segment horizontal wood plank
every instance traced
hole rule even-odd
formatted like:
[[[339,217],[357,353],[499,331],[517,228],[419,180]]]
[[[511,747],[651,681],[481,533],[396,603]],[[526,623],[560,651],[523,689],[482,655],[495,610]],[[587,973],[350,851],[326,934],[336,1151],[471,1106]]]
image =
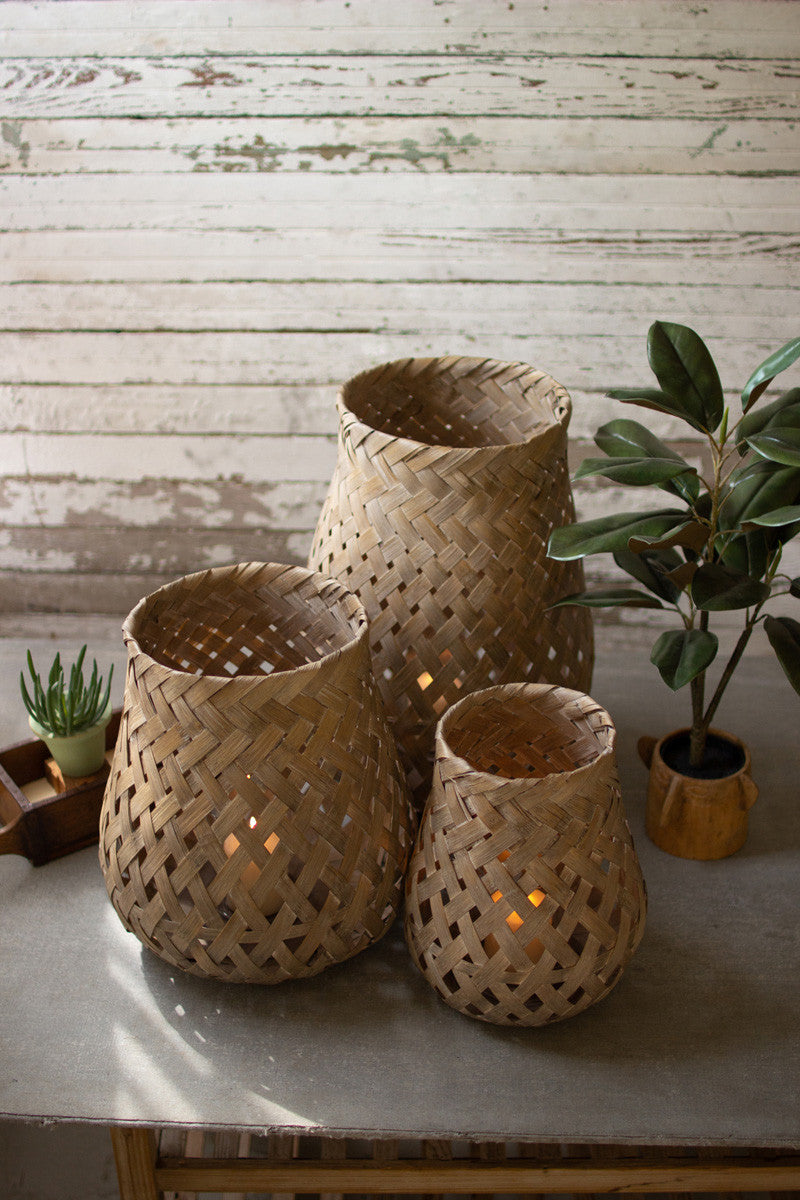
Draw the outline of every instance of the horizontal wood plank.
[[[463,172],[665,174],[796,174],[800,169],[800,146],[793,121],[746,117],[694,120],[659,118],[633,121],[627,118],[488,118],[458,115],[450,117],[352,118],[293,119],[267,118],[50,120],[12,118],[1,123],[0,172],[7,174],[103,174],[230,173],[292,171],[336,173]]]
[[[294,504],[282,502],[289,486],[271,484],[237,495],[230,482],[178,482],[142,480],[126,483],[109,481],[106,502],[90,481],[4,481],[0,495],[0,570],[91,571],[141,572],[190,571],[194,562],[202,566],[263,556],[258,546],[268,543],[273,553],[304,557],[309,549],[327,485],[308,483],[293,486]],[[576,485],[574,492],[578,520],[631,512],[648,512],[657,501],[653,493],[642,489],[603,486],[593,483]],[[96,504],[73,515],[69,507],[54,515],[52,510],[59,497],[68,505],[70,497],[80,497]],[[595,559],[595,569],[606,575],[614,567]],[[221,502],[211,511],[203,505],[217,496]],[[267,488],[276,488],[277,494],[271,505]],[[259,491],[267,492],[266,503],[259,506]],[[26,486],[32,505],[24,508]],[[17,525],[12,519],[19,513],[22,519]],[[128,509],[121,507],[127,497]]]
[[[26,612],[42,615],[47,613],[114,614],[119,618],[127,614],[142,597],[177,578],[169,572],[160,575],[146,571],[123,573],[108,571],[93,573],[84,570],[48,572],[43,570],[27,571],[16,568],[8,571],[0,571],[0,612],[8,614]]]
[[[798,225],[797,184],[795,179],[641,176],[634,187],[626,176],[513,175],[447,174],[388,176],[286,174],[243,174],[232,188],[230,179],[216,174],[141,176],[133,191],[126,177],[110,176],[100,189],[90,176],[50,177],[6,176],[0,179],[3,227],[8,231],[89,230],[95,236],[103,230],[146,231],[150,235],[172,231],[235,231],[259,237],[271,229],[334,238],[343,233],[440,234],[458,231],[493,238],[506,232],[519,237],[526,228],[577,237],[592,233],[647,235],[671,231],[697,235],[797,233]]]
[[[336,433],[335,384],[312,386],[299,385],[211,386],[145,384],[103,385],[0,385],[0,432],[63,433],[179,433],[210,434],[243,433],[289,435],[315,434],[332,435]]]
[[[220,530],[192,527],[186,529],[179,535],[170,529],[94,528],[88,536],[85,528],[23,529],[8,527],[0,530],[0,571],[24,572],[69,573],[164,576],[174,578],[213,566],[246,561],[300,562],[305,560],[311,545],[311,531],[281,531],[272,529]]]
[[[713,4],[699,5],[692,0],[661,0],[647,4],[647,20],[642,20],[637,6],[593,0],[529,0],[514,6],[495,0],[472,0],[469,4],[406,0],[401,9],[391,0],[269,0],[269,46],[272,53],[414,53],[515,52],[524,43],[549,54],[595,52],[598,42],[629,47],[631,53],[682,57],[690,46],[698,53],[710,52],[734,58],[799,56],[797,32],[790,29],[785,10],[792,0],[716,0]],[[250,54],[263,43],[264,17],[252,0],[227,0],[224,6],[213,0],[152,0],[142,7],[110,0],[75,0],[67,5],[55,0],[6,0],[0,7],[0,48],[6,55],[97,54],[107,55],[200,54]]]
[[[74,531],[96,529],[158,529],[183,533],[188,529],[205,528],[210,531],[268,529],[293,533],[313,531],[328,489],[328,480],[260,481],[239,478],[185,480],[145,477],[128,480],[79,478],[72,474],[60,476],[33,477],[8,476],[0,479],[0,521],[10,528],[56,531],[60,526]],[[580,480],[574,488],[577,511],[582,519],[626,511],[645,511],[653,506],[657,494],[651,490],[610,485],[605,480]],[[575,449],[575,465],[590,447]],[[686,454],[692,465],[698,465],[698,455]]]
[[[628,1160],[547,1164],[513,1161],[494,1163],[470,1161],[384,1162],[357,1161],[268,1163],[255,1160],[160,1160],[155,1171],[156,1184],[162,1189],[262,1191],[278,1192],[471,1193],[585,1193],[602,1192],[627,1193],[681,1193],[694,1191],[800,1189],[800,1160],[788,1157],[784,1163],[760,1160],[706,1161],[672,1159],[657,1163]]]
[[[7,527],[87,530],[100,528],[177,530],[182,537],[188,529],[223,530],[267,529],[284,533],[313,530],[327,492],[327,482],[255,482],[239,479],[177,481],[161,478],[144,478],[132,481],[78,479],[68,475],[32,478],[9,476],[0,478],[0,523]]]
[[[32,477],[73,475],[77,478],[124,480],[130,481],[146,478],[162,478],[176,480],[208,480],[241,477],[253,482],[316,481],[329,478],[336,459],[335,438],[299,437],[268,438],[239,436],[214,438],[203,434],[174,437],[143,435],[108,436],[88,434],[54,435],[13,434],[0,434],[0,459],[7,475]]]
[[[791,58],[739,61],[713,57],[685,57],[677,67],[673,58],[636,58],[621,52],[584,58],[546,56],[540,53],[506,53],[498,60],[481,53],[423,57],[380,54],[354,57],[310,55],[230,56],[223,59],[196,56],[103,58],[92,57],[19,59],[6,57],[0,65],[0,117],[257,117],[405,117],[496,116],[670,118],[721,120],[768,117],[795,120],[800,114],[800,64]]]
[[[314,387],[284,386],[102,385],[0,385],[0,431],[8,436],[4,452],[12,456],[15,443],[23,444],[23,434],[124,434],[173,435],[232,434],[281,437],[309,434],[334,437],[337,426],[335,403],[336,383]],[[573,385],[574,367],[562,376],[568,382],[573,408],[569,429],[571,447],[576,453],[600,424],[623,415],[635,415],[635,410],[609,398],[603,393]],[[648,427],[665,440],[686,438],[686,426],[677,419],[652,411],[646,413]],[[639,381],[646,382],[647,372],[643,365]],[[378,363],[374,360],[360,363],[359,369]],[[730,393],[727,400],[735,406],[736,393]],[[64,453],[68,453],[69,441],[63,441]],[[23,462],[21,451],[14,461]],[[769,401],[775,388],[764,399]]]
[[[583,283],[394,281],[380,284],[351,281],[344,292],[340,281],[67,283],[44,282],[0,284],[0,329],[37,332],[159,331],[328,332],[332,335],[359,328],[376,332],[481,335],[485,338],[527,328],[539,335],[558,335],[571,328],[576,339],[634,333],[641,327],[643,309],[694,324],[705,338],[733,338],[745,342],[787,340],[795,331],[795,287],[759,287],[757,307],[745,308],[739,287],[691,281],[678,285],[635,286],[625,282]]]
[[[355,332],[339,332],[335,337],[317,332],[252,333],[248,332],[171,333],[86,332],[82,333],[0,333],[0,380],[1,384],[92,385],[164,384],[223,385],[336,385],[372,364],[404,358],[463,354],[532,363],[557,378],[571,392],[577,388],[599,391],[616,386],[632,387],[653,381],[646,361],[645,336],[650,320],[646,317],[615,337],[585,336],[579,340],[569,333],[537,335],[534,321],[520,321],[524,332],[477,337],[478,331],[465,336]],[[714,339],[714,351],[723,378],[742,387],[757,364],[781,344],[780,336],[742,341],[726,338]]]
[[[582,282],[683,285],[689,280],[741,288],[748,293],[764,285],[789,287],[796,284],[800,262],[800,242],[795,232],[738,234],[721,229],[711,233],[675,230],[586,232],[536,228],[495,229],[490,232],[467,229],[422,234],[405,228],[383,233],[366,230],[287,229],[253,233],[224,230],[212,234],[196,231],[42,231],[4,235],[0,241],[0,281],[267,281],[323,280],[375,282],[402,281]]]

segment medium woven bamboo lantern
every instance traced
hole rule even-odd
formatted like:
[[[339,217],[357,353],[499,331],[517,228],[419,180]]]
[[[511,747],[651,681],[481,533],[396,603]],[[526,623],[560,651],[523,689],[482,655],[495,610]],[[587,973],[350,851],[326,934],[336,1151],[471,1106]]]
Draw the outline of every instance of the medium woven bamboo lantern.
[[[605,996],[618,980],[642,937],[646,907],[644,882],[623,810],[615,759],[615,729],[608,714],[585,694],[551,685],[501,685],[470,695],[449,709],[438,726],[433,784],[409,867],[406,890],[406,938],[415,963],[442,998],[460,1012],[490,1023],[536,1026],[573,1016]]]
[[[430,787],[436,722],[446,707],[470,691],[513,680],[543,680],[586,690],[590,686],[593,658],[591,614],[578,606],[547,610],[559,597],[583,589],[583,564],[550,560],[545,551],[552,528],[575,520],[566,459],[567,428],[572,407],[567,392],[549,376],[524,364],[467,357],[407,359],[385,364],[347,381],[338,396],[339,452],[334,476],[313,540],[308,565],[343,582],[362,599],[369,621],[375,673],[420,807]]]
[[[314,974],[361,951],[385,933],[397,913],[411,838],[406,786],[371,670],[366,618],[361,604],[341,585],[299,567],[248,562],[191,575],[153,593],[136,605],[122,628],[130,657],[120,730],[101,815],[100,858],[110,898],[124,925],[161,958],[191,973],[223,980],[273,983]]]

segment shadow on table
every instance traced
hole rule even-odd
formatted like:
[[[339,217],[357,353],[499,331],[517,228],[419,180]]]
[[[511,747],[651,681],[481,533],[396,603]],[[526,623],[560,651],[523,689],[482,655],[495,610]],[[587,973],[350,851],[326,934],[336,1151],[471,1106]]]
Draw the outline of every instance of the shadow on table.
[[[429,1126],[438,1098],[452,1109],[454,1094],[464,1106],[464,1128],[473,1128],[486,1087],[494,1092],[499,1111],[523,1090],[577,1087],[586,1072],[621,1083],[630,1071],[641,1087],[663,1088],[659,1071],[713,1088],[715,1076],[722,1088],[740,1063],[744,1038],[748,1061],[777,1044],[793,1045],[795,1011],[756,979],[749,980],[734,957],[714,950],[712,940],[696,943],[654,920],[621,982],[607,998],[574,1019],[537,1029],[512,1029],[475,1021],[453,1011],[440,1000],[411,963],[398,925],[372,949],[311,979],[268,987],[215,983],[176,972],[143,948],[141,968],[154,1001],[171,1027],[218,1072],[227,1072],[254,1092],[327,1129],[365,1128],[364,1110],[378,1105],[381,1125],[398,1130]],[[342,1095],[343,1084],[352,1088],[350,1097]]]

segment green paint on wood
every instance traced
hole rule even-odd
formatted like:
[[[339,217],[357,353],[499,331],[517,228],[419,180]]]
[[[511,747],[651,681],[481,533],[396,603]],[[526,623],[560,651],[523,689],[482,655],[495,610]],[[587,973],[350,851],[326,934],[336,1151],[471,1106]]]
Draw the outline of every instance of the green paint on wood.
[[[30,143],[23,140],[22,134],[23,126],[22,121],[3,121],[0,127],[0,132],[3,141],[17,150],[20,164],[25,169],[28,165],[30,154]]]
[[[713,148],[716,141],[720,136],[726,132],[729,124],[725,123],[715,129],[703,143],[696,149],[690,152],[690,157],[695,158],[704,152]]]
[[[375,151],[369,154],[368,165],[381,161],[392,160],[401,160],[417,167],[426,160],[437,160],[445,170],[451,169],[451,157],[453,153],[464,152],[473,147],[480,145],[480,140],[471,133],[457,139],[446,127],[440,127],[438,137],[432,149],[423,149],[415,139],[409,138],[400,139],[398,151]]]

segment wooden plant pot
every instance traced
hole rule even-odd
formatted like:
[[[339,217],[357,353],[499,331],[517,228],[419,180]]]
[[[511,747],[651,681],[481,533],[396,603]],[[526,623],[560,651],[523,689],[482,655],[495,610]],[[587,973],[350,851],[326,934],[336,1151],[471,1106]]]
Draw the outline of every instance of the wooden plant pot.
[[[495,1024],[538,1026],[576,1015],[606,995],[617,982],[643,936],[646,907],[645,885],[623,810],[615,758],[615,729],[608,714],[585,694],[551,685],[511,684],[475,692],[449,709],[438,726],[433,787],[423,816],[407,878],[405,930],[412,959],[443,1000],[461,1013]]]
[[[12,745],[0,751],[0,854],[11,853],[27,857],[34,866],[40,866],[98,842],[100,814],[109,765],[104,761],[100,770],[89,777],[64,777],[49,757],[48,747],[39,737]],[[113,749],[119,726],[120,711],[114,710],[104,731],[106,756]]]
[[[302,568],[276,564],[248,563],[201,572],[160,589],[137,604],[123,626],[129,658],[120,730],[101,817],[100,859],[110,898],[124,925],[163,960],[196,975],[237,982],[273,983],[312,975],[361,951],[385,933],[397,913],[412,836],[405,780],[372,676],[365,614],[357,599],[341,585]]]
[[[646,831],[651,840],[662,850],[679,857],[698,860],[715,860],[734,854],[745,843],[748,826],[748,813],[758,795],[758,789],[751,777],[751,762],[748,747],[732,735],[712,729],[709,734],[734,748],[740,764],[728,774],[718,778],[692,778],[665,763],[663,752],[675,738],[688,736],[689,731],[682,728],[659,739],[644,737],[639,740],[638,747],[641,758],[649,770],[646,816]]]
[[[504,682],[543,680],[585,690],[590,686],[593,661],[592,614],[579,606],[547,610],[560,596],[583,589],[583,563],[551,561],[545,552],[552,528],[575,520],[565,449],[572,402],[564,388],[548,375],[525,364],[456,356],[391,361],[350,379],[339,392],[339,458],[313,541],[308,565],[343,582],[360,597],[367,612],[375,673],[420,808],[430,790],[436,722],[446,708],[469,692]]]

